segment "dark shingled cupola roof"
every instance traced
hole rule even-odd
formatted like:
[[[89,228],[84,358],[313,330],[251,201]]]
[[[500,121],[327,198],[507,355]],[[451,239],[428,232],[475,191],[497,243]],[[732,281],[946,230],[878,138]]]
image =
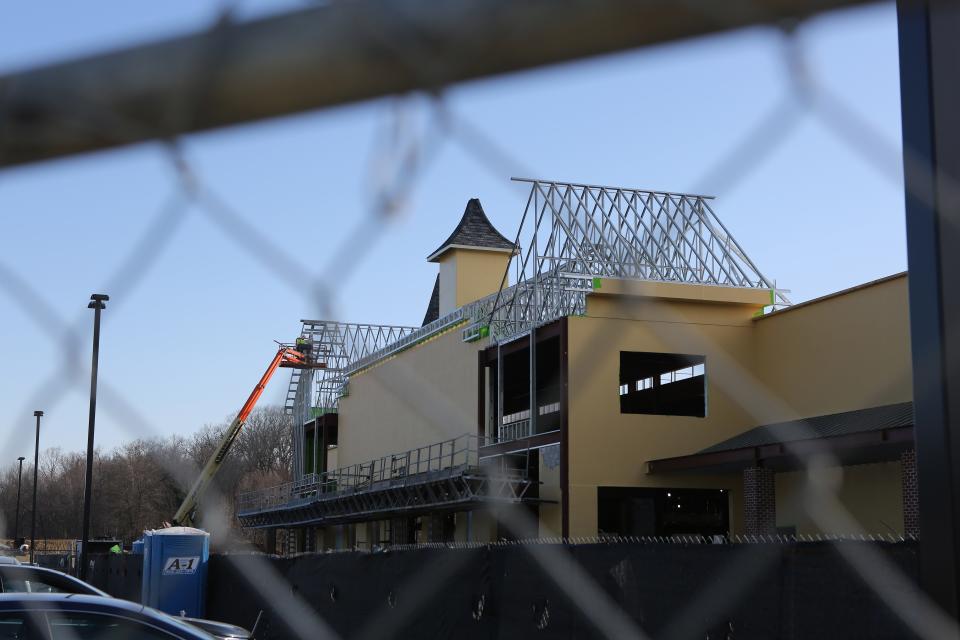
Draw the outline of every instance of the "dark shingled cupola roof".
[[[514,244],[495,229],[486,216],[478,198],[473,198],[468,201],[465,211],[457,227],[444,243],[427,257],[427,261],[436,262],[441,255],[451,248],[476,248],[499,251],[512,252],[516,249]]]
[[[439,319],[439,274],[436,279],[424,318],[421,326],[424,326],[434,321]]]

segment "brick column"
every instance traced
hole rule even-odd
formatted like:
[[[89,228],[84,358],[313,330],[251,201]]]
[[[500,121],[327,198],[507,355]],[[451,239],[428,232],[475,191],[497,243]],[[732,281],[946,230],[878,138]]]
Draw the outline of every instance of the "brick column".
[[[915,448],[903,452],[900,457],[902,490],[903,515],[904,535],[919,536],[919,508],[917,478],[916,455]]]
[[[747,535],[768,535],[776,533],[776,513],[774,471],[761,467],[752,467],[744,470],[743,477],[745,528]]]

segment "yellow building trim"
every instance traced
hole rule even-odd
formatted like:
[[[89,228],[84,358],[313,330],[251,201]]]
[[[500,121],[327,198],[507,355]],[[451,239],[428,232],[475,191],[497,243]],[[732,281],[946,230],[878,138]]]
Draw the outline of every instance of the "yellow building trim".
[[[594,285],[594,289],[590,296],[629,296],[678,301],[739,304],[761,308],[770,304],[770,290],[716,285],[648,281],[613,278],[599,278],[600,282]]]

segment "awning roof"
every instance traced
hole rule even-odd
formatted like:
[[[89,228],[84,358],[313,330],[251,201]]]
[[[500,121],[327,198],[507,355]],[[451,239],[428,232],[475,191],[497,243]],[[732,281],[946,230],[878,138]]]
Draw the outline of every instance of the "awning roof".
[[[823,438],[913,425],[913,409],[912,402],[901,403],[813,417],[802,420],[790,421],[760,426],[704,449],[700,453],[720,451],[817,438]]]
[[[912,401],[759,426],[693,454],[648,462],[648,473],[713,473],[733,471],[752,466],[765,466],[781,470],[799,468],[807,456],[820,453],[829,453],[844,464],[858,464],[896,459],[903,450],[911,446],[913,441],[913,412]]]

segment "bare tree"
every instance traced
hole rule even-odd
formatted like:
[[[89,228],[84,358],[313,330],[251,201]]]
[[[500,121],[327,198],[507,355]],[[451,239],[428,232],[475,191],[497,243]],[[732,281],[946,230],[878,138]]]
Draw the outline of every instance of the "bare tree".
[[[127,541],[138,538],[144,529],[158,527],[171,518],[199,470],[213,453],[231,420],[231,415],[221,423],[205,425],[189,437],[177,435],[164,439],[133,440],[107,452],[97,450],[94,463],[93,534],[99,536],[115,536]],[[289,480],[292,451],[290,436],[290,419],[280,407],[264,407],[254,411],[236,440],[228,458],[200,509],[225,513],[229,528],[212,532],[215,545],[239,538],[233,511],[237,493]],[[39,471],[38,518],[38,537],[45,539],[76,538],[79,532],[84,486],[84,455],[79,452],[65,452],[58,447],[41,451]],[[17,469],[15,464],[0,469],[0,528],[12,539],[16,513]],[[24,465],[19,533],[24,536],[31,514],[29,497],[32,493],[32,464]]]

